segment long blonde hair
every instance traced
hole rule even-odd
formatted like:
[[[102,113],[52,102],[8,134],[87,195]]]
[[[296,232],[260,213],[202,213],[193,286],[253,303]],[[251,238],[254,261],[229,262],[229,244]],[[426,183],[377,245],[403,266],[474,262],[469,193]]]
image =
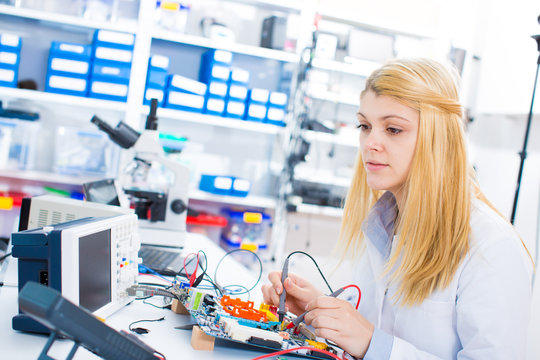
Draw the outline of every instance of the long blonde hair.
[[[418,111],[420,118],[416,147],[409,173],[404,185],[405,197],[396,219],[394,233],[399,235],[393,254],[387,263],[386,272],[397,266],[391,273],[391,279],[398,282],[398,299],[404,305],[419,304],[437,289],[443,289],[449,285],[464,256],[469,251],[471,196],[475,196],[492,207],[480,191],[474,172],[467,159],[462,113],[458,91],[459,77],[455,71],[430,59],[402,59],[390,61],[374,72],[367,80],[364,92],[373,91],[378,95],[387,95]],[[364,237],[361,227],[370,209],[384,192],[374,191],[368,187],[362,157],[359,151],[354,176],[346,200],[338,245],[344,254],[354,255],[361,251]]]

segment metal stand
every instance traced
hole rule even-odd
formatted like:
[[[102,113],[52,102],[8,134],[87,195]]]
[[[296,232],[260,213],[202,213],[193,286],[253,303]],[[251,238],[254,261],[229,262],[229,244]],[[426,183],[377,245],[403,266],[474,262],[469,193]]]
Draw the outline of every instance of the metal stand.
[[[523,149],[519,154],[521,159],[520,166],[518,174],[516,190],[515,194],[510,222],[514,225],[517,206],[519,195],[521,182],[525,159],[527,155],[527,148],[530,129],[532,120],[534,103],[538,77],[539,72],[540,68],[540,54],[537,63],[537,67],[534,84],[532,97],[530,109],[528,116],[525,135],[524,140]],[[540,35],[533,35],[532,37],[537,43],[539,53],[540,51]]]
[[[274,218],[274,227],[272,232],[272,236],[270,252],[271,256],[271,261],[275,264],[281,263],[283,255],[287,233],[287,211],[288,197],[292,191],[292,180],[294,176],[294,168],[302,159],[298,158],[298,149],[305,145],[305,141],[301,136],[301,124],[303,119],[307,116],[309,108],[306,102],[306,75],[312,65],[317,34],[315,30],[312,34],[311,44],[307,45],[300,54],[300,59],[296,74],[296,78],[293,84],[292,99],[290,106],[292,106],[292,111],[288,111],[290,120],[284,135],[284,151],[285,157],[284,162],[284,166],[279,176],[277,194],[277,200]]]

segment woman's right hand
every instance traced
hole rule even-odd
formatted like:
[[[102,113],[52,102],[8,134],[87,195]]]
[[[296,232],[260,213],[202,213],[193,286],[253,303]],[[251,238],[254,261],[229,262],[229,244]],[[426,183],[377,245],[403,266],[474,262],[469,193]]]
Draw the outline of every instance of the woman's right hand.
[[[284,285],[286,292],[286,300],[285,304],[286,310],[291,312],[297,316],[303,313],[308,303],[318,297],[324,295],[323,293],[316,288],[310,283],[304,279],[292,273],[289,273],[283,284],[281,282],[281,272],[271,272],[268,276],[270,283],[262,286],[262,290],[265,304],[279,306],[279,298],[283,290]]]

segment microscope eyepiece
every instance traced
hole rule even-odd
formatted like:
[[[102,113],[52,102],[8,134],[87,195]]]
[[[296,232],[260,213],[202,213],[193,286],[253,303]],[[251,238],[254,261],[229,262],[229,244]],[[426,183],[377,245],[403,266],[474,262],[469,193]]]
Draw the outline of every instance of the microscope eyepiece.
[[[99,129],[105,132],[113,142],[125,149],[131,148],[139,138],[140,134],[132,128],[123,122],[118,123],[117,128],[112,128],[109,124],[100,119],[99,117],[94,115],[91,120],[91,122],[97,125]]]

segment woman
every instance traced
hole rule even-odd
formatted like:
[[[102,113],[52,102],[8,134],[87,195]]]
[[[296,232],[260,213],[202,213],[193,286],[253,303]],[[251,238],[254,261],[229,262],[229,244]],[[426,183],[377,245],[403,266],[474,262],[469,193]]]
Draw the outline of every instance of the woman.
[[[373,359],[524,359],[531,295],[532,261],[524,245],[509,223],[497,212],[480,191],[472,168],[467,161],[461,107],[459,103],[456,72],[434,61],[425,59],[391,61],[375,71],[368,79],[361,95],[358,116],[360,135],[360,150],[352,183],[346,200],[338,246],[344,258],[351,257],[356,265],[354,271],[356,283],[362,290],[362,299],[358,311],[346,301],[326,296],[305,280],[292,274],[281,284],[279,272],[269,274],[270,284],[262,286],[266,303],[278,304],[283,285],[287,292],[286,304],[291,312],[299,315],[307,308],[306,323],[315,327],[317,335],[333,341],[353,357]]]

